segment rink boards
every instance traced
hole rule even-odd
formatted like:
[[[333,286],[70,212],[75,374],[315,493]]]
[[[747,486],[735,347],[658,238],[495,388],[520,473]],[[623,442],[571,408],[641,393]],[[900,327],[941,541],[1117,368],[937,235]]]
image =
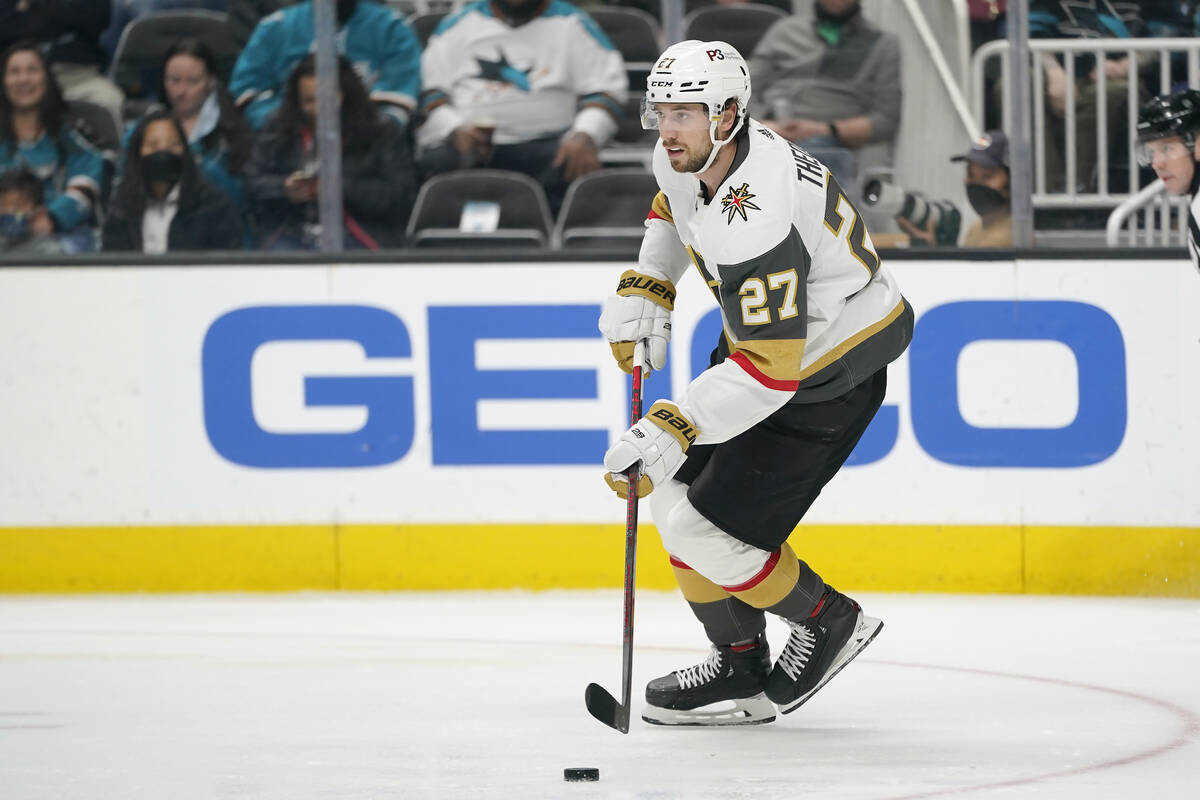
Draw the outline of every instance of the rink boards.
[[[621,582],[624,508],[605,488],[598,465],[608,441],[627,425],[628,386],[595,327],[600,303],[626,264],[500,263],[14,268],[0,269],[0,335],[5,354],[0,409],[0,591],[149,591],[613,586]],[[888,262],[917,315],[913,345],[890,370],[886,403],[854,455],[791,538],[796,550],[834,582],[871,590],[1200,595],[1200,278],[1184,260],[1089,260]],[[696,275],[680,283],[669,370],[647,380],[647,400],[676,394],[705,365],[720,328],[719,312]],[[639,583],[666,588],[673,580],[645,510]]]

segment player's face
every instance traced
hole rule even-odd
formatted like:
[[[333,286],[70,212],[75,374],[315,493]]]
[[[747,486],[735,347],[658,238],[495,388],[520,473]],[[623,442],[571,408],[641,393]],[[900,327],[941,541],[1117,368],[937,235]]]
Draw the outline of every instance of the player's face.
[[[678,172],[695,172],[702,168],[708,159],[713,147],[710,137],[710,122],[705,106],[698,104],[672,104],[660,103],[654,105],[653,111],[660,137],[673,169]]]
[[[1146,142],[1142,147],[1156,174],[1164,183],[1168,192],[1172,194],[1183,194],[1188,191],[1196,168],[1194,150],[1188,148],[1181,137],[1175,136]]]

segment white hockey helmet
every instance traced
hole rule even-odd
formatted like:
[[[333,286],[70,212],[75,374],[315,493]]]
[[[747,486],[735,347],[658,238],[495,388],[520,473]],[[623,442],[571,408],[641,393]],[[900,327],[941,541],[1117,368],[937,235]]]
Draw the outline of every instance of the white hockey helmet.
[[[732,139],[746,122],[751,90],[749,71],[743,57],[733,46],[721,41],[686,40],[671,46],[657,59],[647,79],[647,89],[642,103],[641,120],[644,129],[658,129],[661,117],[656,105],[662,103],[678,104],[697,103],[705,107],[713,151],[701,172],[710,166],[719,148]],[[716,139],[716,132],[726,104],[731,99],[737,101],[737,121],[729,137],[723,140]]]

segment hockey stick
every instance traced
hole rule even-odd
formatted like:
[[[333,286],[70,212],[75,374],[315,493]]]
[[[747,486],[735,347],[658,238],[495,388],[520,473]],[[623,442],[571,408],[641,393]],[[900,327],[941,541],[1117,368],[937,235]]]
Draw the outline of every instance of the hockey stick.
[[[626,473],[629,489],[627,503],[624,587],[624,614],[622,648],[622,699],[620,705],[607,690],[595,683],[590,683],[585,689],[585,701],[588,711],[601,722],[623,733],[628,733],[630,720],[633,644],[634,594],[638,516],[638,482],[640,475],[639,464],[635,463]],[[631,402],[631,426],[637,423],[642,415],[642,387],[645,344],[640,341],[635,344]]]

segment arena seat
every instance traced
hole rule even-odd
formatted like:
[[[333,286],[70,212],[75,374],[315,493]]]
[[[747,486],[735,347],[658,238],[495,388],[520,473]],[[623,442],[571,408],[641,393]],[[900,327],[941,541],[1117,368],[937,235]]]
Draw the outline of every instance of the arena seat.
[[[542,185],[525,174],[505,170],[474,169],[456,171],[434,176],[422,185],[417,195],[406,233],[410,247],[493,247],[508,246],[543,247],[548,246],[552,223],[547,199]],[[498,219],[493,230],[475,232],[463,230],[464,212],[471,213],[468,203],[477,203],[498,210]]]
[[[652,202],[658,191],[657,183],[652,173],[640,168],[611,168],[584,175],[572,182],[568,189],[556,223],[552,242],[555,247],[637,247],[645,232],[644,222]]]
[[[684,38],[705,41],[720,40],[733,45],[744,58],[749,59],[762,36],[771,25],[788,15],[777,7],[756,3],[748,3],[736,5],[722,5],[701,8],[688,14],[684,20]]]

